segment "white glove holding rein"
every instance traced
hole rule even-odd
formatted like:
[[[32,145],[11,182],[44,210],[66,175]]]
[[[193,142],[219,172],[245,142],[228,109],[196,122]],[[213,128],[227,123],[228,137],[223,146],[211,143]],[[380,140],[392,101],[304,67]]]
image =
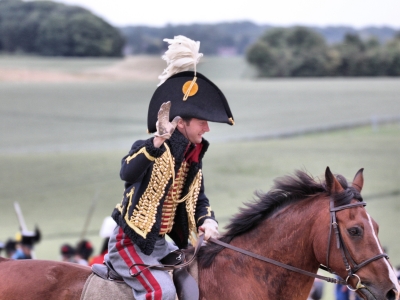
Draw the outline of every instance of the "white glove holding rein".
[[[218,231],[218,224],[215,220],[211,219],[206,219],[203,224],[199,227],[199,233],[200,235],[204,234],[204,240],[206,241],[210,238],[214,238],[216,239],[220,237],[220,235]]]

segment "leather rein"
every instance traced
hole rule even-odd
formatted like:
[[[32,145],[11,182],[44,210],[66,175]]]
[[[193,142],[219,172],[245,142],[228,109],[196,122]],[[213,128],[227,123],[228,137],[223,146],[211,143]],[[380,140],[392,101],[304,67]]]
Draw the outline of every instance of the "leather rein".
[[[348,289],[355,291],[361,288],[366,288],[361,282],[360,277],[355,273],[363,267],[372,262],[381,258],[385,258],[388,259],[388,255],[384,253],[379,254],[368,259],[359,264],[357,264],[351,256],[342,238],[336,217],[336,212],[339,211],[360,206],[366,206],[366,203],[361,201],[356,203],[352,203],[345,205],[334,207],[333,198],[330,201],[330,208],[331,224],[329,234],[326,261],[326,266],[321,264],[319,268],[336,275],[334,271],[329,266],[329,259],[332,231],[334,232],[336,239],[337,249],[340,249],[342,257],[347,273],[346,279],[329,277],[310,272],[290,265],[285,264],[263,256],[229,244],[213,238],[209,238],[208,241],[257,259],[304,275],[320,279],[332,283],[346,285]],[[131,276],[136,277],[145,270],[150,268],[160,270],[169,271],[186,267],[192,263],[197,256],[198,251],[203,243],[204,235],[200,235],[197,242],[193,256],[188,261],[178,264],[163,264],[155,265],[135,264],[130,267],[130,272]],[[358,280],[355,289],[351,288],[348,282],[351,277],[355,276]],[[133,274],[131,269],[136,266],[140,266],[145,268]],[[349,263],[349,259],[353,266],[352,268]]]
[[[331,223],[328,242],[327,255],[327,262],[326,266],[320,264],[320,268],[333,274],[336,274],[329,267],[329,257],[332,227],[336,237],[337,248],[340,249],[343,261],[348,275],[346,279],[328,277],[324,276],[297,268],[254,253],[234,246],[216,239],[210,237],[209,241],[235,251],[268,263],[305,275],[323,280],[332,283],[346,285],[347,288],[354,291],[361,288],[366,288],[362,284],[359,276],[354,274],[360,269],[370,263],[381,258],[388,258],[387,254],[383,253],[377,255],[359,264],[357,264],[351,256],[341,237],[340,231],[336,219],[336,212],[342,210],[360,206],[366,206],[366,202],[359,202],[335,207],[332,198],[330,201],[330,207]],[[357,277],[358,281],[355,289],[352,289],[349,285],[348,281],[352,276]],[[350,266],[349,261],[350,260],[353,266],[353,267]],[[349,257],[349,260],[346,258]]]

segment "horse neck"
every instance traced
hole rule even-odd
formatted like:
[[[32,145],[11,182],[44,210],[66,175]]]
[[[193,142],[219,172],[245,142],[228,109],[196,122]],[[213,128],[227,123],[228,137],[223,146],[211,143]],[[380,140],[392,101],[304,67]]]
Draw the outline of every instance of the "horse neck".
[[[234,245],[275,260],[316,274],[319,264],[314,254],[313,245],[315,239],[313,227],[320,218],[319,214],[320,206],[314,201],[317,200],[309,198],[281,209],[274,214],[248,233],[237,237],[230,243]],[[264,286],[276,285],[273,291],[269,290],[270,299],[286,299],[293,298],[293,290],[297,292],[296,299],[306,299],[313,282],[313,278],[305,276],[295,272],[289,271],[283,268],[272,266],[265,262],[256,262],[257,267],[265,269],[267,273],[270,272],[272,276],[266,276]]]
[[[270,257],[272,256],[288,262],[294,263],[298,266],[309,267],[311,260],[314,266],[318,267],[313,250],[313,244],[314,240],[313,231],[314,224],[319,218],[319,206],[314,204],[314,199],[308,199],[290,205],[277,211],[274,215],[265,220],[258,226],[245,235],[238,237],[232,241],[232,244],[245,247],[248,249],[248,245],[251,245],[252,251]]]

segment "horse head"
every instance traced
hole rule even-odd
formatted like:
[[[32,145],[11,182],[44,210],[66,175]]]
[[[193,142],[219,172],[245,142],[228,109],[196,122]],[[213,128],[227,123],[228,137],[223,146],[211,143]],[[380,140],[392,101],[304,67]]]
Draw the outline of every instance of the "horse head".
[[[328,234],[324,233],[328,238],[327,248],[318,254],[320,263],[340,276],[346,283],[349,289],[354,290],[365,299],[371,300],[376,299],[394,300],[399,298],[400,287],[396,275],[385,254],[378,238],[378,225],[367,212],[365,208],[366,203],[362,201],[361,192],[364,181],[362,168],[357,172],[350,187],[341,175],[334,176],[328,167],[325,173],[325,182],[330,204],[329,215],[331,222]]]
[[[219,240],[211,240],[212,244],[200,250],[198,261],[201,275],[200,290],[204,298],[215,299],[241,298],[268,299],[306,299],[312,286],[314,277],[346,285],[367,300],[398,300],[400,288],[394,271],[377,237],[378,227],[365,209],[365,203],[360,195],[363,185],[363,169],[359,171],[350,185],[342,175],[334,176],[328,167],[325,173],[325,180],[318,181],[304,171],[296,171],[295,175],[285,176],[275,179],[272,189],[266,193],[256,192],[257,198],[245,204],[226,226],[227,230]],[[316,274],[320,266],[338,275],[338,279]],[[218,272],[229,274],[229,280],[218,280]]]

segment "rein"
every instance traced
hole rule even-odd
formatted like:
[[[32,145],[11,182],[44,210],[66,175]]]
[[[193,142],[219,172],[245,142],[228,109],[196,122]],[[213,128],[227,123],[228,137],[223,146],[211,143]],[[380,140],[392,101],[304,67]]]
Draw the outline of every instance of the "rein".
[[[336,218],[336,212],[342,210],[360,206],[366,206],[366,202],[360,202],[334,207],[333,201],[331,198],[330,203],[331,224],[329,234],[327,253],[327,266],[320,265],[320,268],[333,274],[336,274],[329,267],[329,260],[330,244],[332,232],[332,227],[336,237],[337,247],[341,252],[344,264],[348,275],[346,279],[328,277],[317,274],[297,268],[254,253],[231,245],[216,239],[210,237],[209,241],[235,251],[268,263],[305,275],[323,280],[332,283],[346,285],[348,289],[354,291],[361,288],[365,288],[359,276],[355,274],[358,270],[370,263],[381,258],[388,258],[387,254],[383,253],[377,255],[359,264],[357,264],[351,256],[342,239],[340,233]],[[352,276],[357,277],[358,281],[355,289],[352,289],[349,285],[348,281]],[[349,257],[352,264],[353,268],[349,264],[347,257]]]
[[[334,207],[333,198],[330,201],[330,206],[331,224],[329,234],[326,261],[326,266],[321,264],[319,268],[334,274],[336,273],[329,267],[329,258],[332,230],[333,229],[336,238],[337,248],[340,250],[347,273],[347,279],[327,277],[314,273],[289,265],[277,261],[229,244],[213,238],[209,238],[208,241],[243,254],[257,259],[307,276],[317,278],[332,283],[346,285],[349,290],[355,291],[361,288],[366,288],[361,282],[360,277],[355,273],[363,267],[372,262],[381,258],[388,258],[387,254],[381,253],[358,264],[354,261],[345,245],[341,236],[336,217],[336,212],[339,211],[360,206],[366,206],[366,203],[361,201],[360,202]],[[132,277],[136,277],[145,270],[150,268],[153,269],[168,271],[183,268],[189,265],[194,261],[203,242],[204,235],[200,235],[197,242],[193,256],[186,262],[179,264],[161,264],[157,265],[135,264],[130,267],[129,272]],[[356,277],[358,281],[355,289],[351,288],[348,281],[352,277]],[[132,268],[136,266],[141,266],[145,268],[136,273],[132,273]],[[353,267],[350,266],[349,261],[350,260]],[[182,252],[180,255],[184,255]]]
[[[343,281],[345,280],[328,277],[323,276],[310,272],[300,269],[296,267],[279,262],[274,260],[254,253],[228,244],[216,239],[212,238],[211,238],[207,241],[210,241],[214,243],[230,249],[235,251],[260,260],[266,262],[273,264],[277,266],[282,267],[289,270],[297,272],[301,274],[327,281],[328,282],[339,284],[344,284],[347,282]]]

